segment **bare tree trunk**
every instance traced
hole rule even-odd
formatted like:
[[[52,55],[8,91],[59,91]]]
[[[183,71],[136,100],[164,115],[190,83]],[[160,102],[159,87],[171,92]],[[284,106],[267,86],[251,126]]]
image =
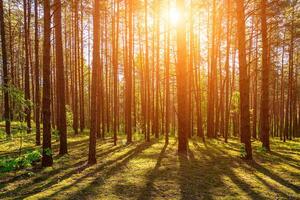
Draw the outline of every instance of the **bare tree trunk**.
[[[148,9],[147,0],[145,0],[145,6],[144,4],[145,10],[145,28],[146,26],[145,34],[145,46],[146,44],[145,51],[145,91],[145,97],[146,97],[145,101],[145,105],[146,109],[145,108],[146,118],[146,141],[149,142],[150,140],[150,81],[149,62],[149,49],[148,44],[149,46],[148,37]]]
[[[94,42],[93,45],[93,64],[92,71],[91,100],[91,105],[96,105],[97,97],[97,78],[98,80],[97,73],[98,68],[99,70],[100,60],[99,58],[100,54],[100,5],[100,1],[96,0],[94,0],[93,22],[93,28],[94,26],[93,33]],[[91,126],[90,131],[89,148],[88,163],[91,164],[95,164],[96,162],[96,133],[97,129],[96,127],[98,111],[97,109],[91,109]]]
[[[57,125],[60,137],[60,146],[59,155],[63,155],[67,153],[67,140],[66,119],[65,98],[65,79],[63,54],[62,37],[61,13],[61,2],[60,0],[56,0],[54,1],[55,5],[54,17],[55,31],[55,46],[56,52],[55,50],[56,56],[56,89],[57,101],[58,117],[59,121]]]
[[[224,136],[226,144],[228,140],[229,122],[230,113],[229,100],[229,96],[230,92],[229,88],[230,84],[230,80],[229,61],[230,50],[231,38],[231,19],[230,15],[231,9],[231,0],[227,0],[227,26],[226,45],[226,57],[225,70],[226,74],[225,81],[225,113]]]
[[[23,0],[24,8],[24,29],[25,47],[25,89],[24,87],[25,93],[25,98],[26,100],[30,100],[30,79],[29,72],[30,68],[29,64],[29,30],[28,17],[27,19],[28,13],[28,9],[27,9],[30,3],[28,0]],[[31,131],[31,108],[28,104],[25,109],[26,118],[27,128],[27,133],[30,133]]]
[[[245,152],[246,154],[244,158],[248,160],[248,159],[252,159],[251,137],[250,126],[250,122],[249,99],[249,76],[247,73],[246,49],[245,45],[246,41],[245,21],[244,6],[244,0],[236,0],[237,6],[236,15],[237,13],[237,28],[239,56],[239,62],[240,76],[239,80],[240,90],[240,110],[241,134],[241,140],[243,144],[244,142],[245,148]]]
[[[38,25],[38,2],[39,1],[35,0],[34,4],[35,16],[35,94],[35,109],[36,132],[36,145],[40,145],[40,103],[40,82],[39,84],[40,79],[40,75],[39,56],[39,44]]]
[[[262,146],[268,150],[270,150],[269,139],[269,72],[270,72],[268,60],[268,49],[267,26],[266,11],[267,1],[265,0],[261,0],[261,19],[262,41],[263,48],[262,63],[262,81],[261,102],[260,120],[261,132],[261,136]]]
[[[165,110],[166,108],[165,115],[165,144],[168,144],[169,142],[170,123],[170,13],[169,15],[170,9],[170,1],[168,0],[168,12],[167,31],[167,35],[166,54],[166,74],[165,87],[166,85],[165,91],[166,99]]]
[[[128,65],[125,70],[125,119],[125,130],[127,137],[127,143],[131,143],[132,141],[132,118],[131,114],[132,92],[132,74],[133,54],[133,26],[132,22],[133,14],[133,4],[132,0],[128,0],[129,13],[128,18],[129,18],[128,22],[129,32],[129,45],[128,49],[129,49],[128,55],[129,55]]]
[[[187,136],[188,132],[188,128],[187,107],[187,102],[188,98],[187,91],[187,84],[186,75],[188,71],[187,69],[186,52],[186,36],[185,19],[182,15],[178,21],[177,32],[177,60],[178,62],[176,66],[177,91],[178,111],[178,152],[182,154],[186,155],[188,150],[188,138]],[[179,13],[185,13],[185,4],[183,0],[177,0],[177,8],[179,9]]]
[[[74,65],[74,69],[73,67],[74,72],[73,93],[74,97],[73,106],[73,127],[75,135],[79,134],[78,133],[78,83],[78,71],[79,66],[78,57],[79,53],[78,40],[79,35],[78,32],[78,4],[77,0],[75,0],[74,3],[74,12],[75,17],[74,26],[74,56],[75,60]]]
[[[10,113],[9,98],[8,89],[9,79],[8,75],[7,58],[6,44],[5,31],[5,27],[3,13],[4,13],[3,8],[3,2],[4,1],[0,0],[0,19],[1,39],[2,50],[3,74],[3,78],[4,98],[4,110],[5,126],[5,130],[8,137],[10,137],[11,133],[10,126],[11,126],[10,121]]]
[[[216,18],[216,2],[217,1],[213,0],[213,11],[212,9],[213,18],[212,27],[213,25],[212,38],[212,42],[210,63],[210,67],[208,77],[208,97],[207,104],[208,102],[207,109],[207,138],[211,138],[215,136],[215,116],[214,118],[215,112],[215,94],[216,70],[216,63],[215,48]]]
[[[154,120],[154,130],[155,138],[159,138],[159,99],[160,87],[160,83],[159,78],[160,78],[159,74],[160,66],[160,29],[159,10],[159,6],[160,8],[159,1],[157,0],[155,1],[155,5],[156,25],[155,30],[156,28],[156,70],[155,68],[156,74],[156,82],[155,87],[156,85],[155,97],[155,101]]]
[[[82,133],[85,127],[85,109],[84,104],[85,106],[84,95],[85,97],[84,92],[84,38],[83,40],[84,35],[83,17],[84,13],[83,6],[83,0],[81,0],[80,3],[81,3],[80,8],[81,6],[81,18],[80,16],[81,22],[81,36],[80,38],[81,42],[80,54],[81,52],[80,59],[80,71],[79,69],[80,75],[79,75],[80,77],[80,98],[80,130]]]
[[[42,165],[43,167],[52,166],[53,163],[51,145],[51,113],[50,109],[51,101],[51,92],[50,75],[51,71],[50,66],[50,53],[51,45],[50,41],[51,29],[50,24],[51,20],[50,11],[50,4],[49,0],[44,0],[44,33],[43,56],[43,103],[42,107],[43,115],[43,150]]]
[[[118,144],[117,143],[117,131],[118,105],[119,103],[118,96],[118,53],[119,45],[118,47],[119,35],[119,0],[114,0],[114,9],[116,5],[117,6],[116,17],[114,16],[113,21],[113,65],[113,74],[114,86],[113,90],[114,102],[114,115],[113,125],[114,141],[114,145]],[[115,18],[117,19],[115,20],[114,20]],[[115,28],[116,25],[116,30]]]

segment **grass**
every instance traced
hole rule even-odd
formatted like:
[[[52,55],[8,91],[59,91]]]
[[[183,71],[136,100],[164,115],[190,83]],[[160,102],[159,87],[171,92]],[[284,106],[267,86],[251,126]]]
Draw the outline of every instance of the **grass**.
[[[261,150],[259,141],[253,141],[254,161],[246,162],[240,159],[240,145],[238,140],[232,140],[227,144],[219,140],[210,140],[204,144],[195,139],[190,140],[188,158],[177,155],[177,142],[175,138],[171,138],[169,145],[165,145],[163,140],[154,140],[149,143],[139,140],[129,145],[125,144],[125,139],[121,139],[118,145],[114,147],[111,139],[97,141],[97,165],[91,166],[86,165],[88,146],[88,136],[85,134],[77,136],[72,136],[69,140],[69,155],[61,157],[55,155],[53,167],[42,169],[38,167],[2,174],[0,178],[0,199],[126,199],[300,199],[300,139],[284,143],[273,138],[271,145],[272,151],[268,153]],[[0,145],[0,156],[4,156],[9,145],[9,151],[14,152],[16,147],[10,146],[13,140]],[[30,144],[35,136],[28,136],[24,143],[27,148],[33,148]],[[54,151],[58,153],[58,142],[53,140]]]

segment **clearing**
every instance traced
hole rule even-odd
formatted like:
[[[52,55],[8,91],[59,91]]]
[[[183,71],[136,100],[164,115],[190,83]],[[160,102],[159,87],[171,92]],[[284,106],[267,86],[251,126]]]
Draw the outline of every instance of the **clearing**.
[[[268,153],[261,150],[259,141],[253,142],[254,161],[246,162],[239,158],[240,154],[240,145],[238,139],[230,139],[228,145],[220,140],[208,140],[205,145],[198,139],[190,140],[189,145],[190,149],[188,157],[182,157],[177,154],[177,140],[172,136],[169,145],[165,145],[163,139],[147,143],[140,139],[129,145],[125,145],[125,139],[119,140],[118,146],[114,146],[111,139],[97,140],[97,166],[87,166],[88,138],[87,133],[79,136],[73,136],[69,138],[69,155],[60,157],[55,154],[53,167],[42,169],[37,166],[27,169],[20,170],[16,172],[4,173],[0,174],[0,199],[128,199],[300,199],[300,139],[284,143],[276,139],[272,139],[271,144],[272,152]],[[18,147],[13,146],[17,143],[14,140],[0,144],[0,156],[8,155],[7,148],[13,153]],[[23,140],[24,149],[35,148],[30,144],[34,144],[34,135]],[[58,142],[53,141],[54,153],[58,153]]]

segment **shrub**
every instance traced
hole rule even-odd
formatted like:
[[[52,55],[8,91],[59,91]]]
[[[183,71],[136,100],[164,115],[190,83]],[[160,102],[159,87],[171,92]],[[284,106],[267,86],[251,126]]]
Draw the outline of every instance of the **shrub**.
[[[0,161],[0,172],[8,172],[13,171],[19,169],[25,168],[30,166],[41,159],[41,155],[40,151],[36,150],[30,152],[16,158],[5,158],[1,160]]]

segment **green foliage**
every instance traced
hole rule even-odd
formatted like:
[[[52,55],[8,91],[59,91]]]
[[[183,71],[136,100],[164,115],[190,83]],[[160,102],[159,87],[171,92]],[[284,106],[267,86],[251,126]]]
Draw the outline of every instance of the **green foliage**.
[[[58,138],[59,136],[59,130],[57,129],[53,129],[52,132],[52,136],[54,136],[54,138]]]
[[[37,161],[41,158],[41,152],[39,150],[35,150],[25,155],[26,159],[30,161],[31,163]]]
[[[66,105],[66,117],[67,127],[72,127],[73,123],[73,116],[72,111],[70,107],[71,106]]]
[[[236,91],[236,92],[233,93],[232,98],[232,102],[231,111],[234,112],[234,113],[239,111],[239,105],[240,97],[240,93]]]
[[[44,151],[45,155],[50,156],[52,155],[52,150],[50,148],[46,148]]]
[[[261,146],[260,146],[257,148],[257,152],[260,153],[266,153],[267,151],[267,149],[265,147]]]
[[[27,124],[26,123],[21,121],[17,121],[15,127],[14,131],[18,133],[21,133],[26,132],[27,128]]]
[[[241,158],[245,158],[247,154],[245,149],[245,145],[243,144],[241,144],[240,150],[240,154]]]
[[[26,100],[25,97],[24,92],[18,88],[11,84],[10,83],[7,87],[1,86],[1,90],[8,92],[9,96],[9,98],[13,100],[14,102],[14,106],[16,114],[20,116],[21,118],[25,116],[25,111],[24,113],[25,108],[31,107],[33,104],[30,100]]]
[[[34,163],[40,160],[41,156],[41,154],[39,150],[35,150],[23,155],[16,158],[5,158],[0,160],[0,172],[8,172],[13,171],[19,169],[25,168],[30,166]]]
[[[14,159],[9,160],[3,159],[1,160],[0,161],[0,172],[7,172],[12,171],[16,169],[16,160]]]

